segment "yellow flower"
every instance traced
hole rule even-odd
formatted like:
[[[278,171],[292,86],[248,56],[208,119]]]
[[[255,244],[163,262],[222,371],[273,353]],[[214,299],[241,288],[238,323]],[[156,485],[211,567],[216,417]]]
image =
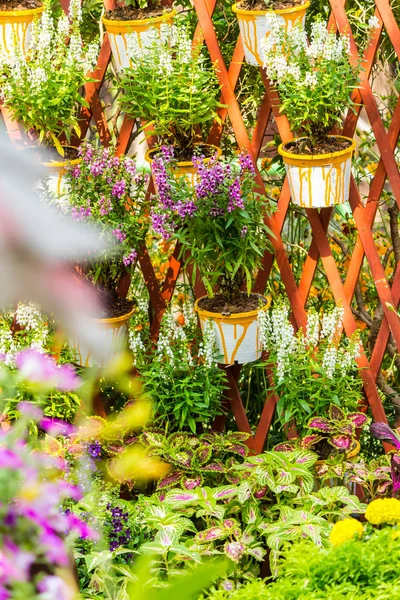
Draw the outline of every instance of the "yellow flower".
[[[382,499],[377,499],[372,501],[368,506],[365,515],[366,519],[373,525],[388,524],[395,524],[400,523],[400,501],[394,498],[386,498]]]
[[[357,537],[358,538],[362,536],[364,531],[363,525],[355,519],[351,518],[347,518],[337,522],[333,527],[330,534],[330,540],[333,545],[338,545],[351,540]]]

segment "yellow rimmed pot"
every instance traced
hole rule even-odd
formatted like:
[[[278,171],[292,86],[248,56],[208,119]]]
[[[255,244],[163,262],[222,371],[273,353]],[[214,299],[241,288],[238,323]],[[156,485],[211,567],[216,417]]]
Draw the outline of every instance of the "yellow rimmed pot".
[[[20,48],[22,53],[26,53],[29,47],[31,36],[31,32],[32,22],[41,15],[44,10],[44,5],[33,9],[21,10],[0,10],[0,47],[5,53],[9,55],[13,53],[14,45],[14,39]]]
[[[275,15],[282,27],[288,32],[295,26],[301,23],[304,29],[306,11],[310,5],[310,1],[306,0],[302,5],[280,10],[246,10],[241,8],[239,3],[233,5],[232,10],[236,15],[238,21],[246,62],[251,65],[256,66],[263,66],[261,42],[271,34],[271,15]]]
[[[221,313],[216,313],[205,310],[201,308],[201,302],[208,296],[204,296],[196,300],[194,307],[198,315],[202,331],[208,321],[212,323],[215,336],[216,347],[223,358],[220,362],[226,365],[249,363],[260,358],[262,351],[262,347],[258,317],[259,309],[227,316]],[[258,294],[252,294],[252,296],[257,296],[263,304],[260,310],[266,310],[267,306],[267,298]]]
[[[330,136],[337,140],[345,140],[349,142],[349,146],[342,150],[326,154],[314,155],[293,154],[286,148],[291,142],[279,145],[278,152],[283,158],[288,177],[292,201],[297,205],[303,208],[317,208],[330,207],[348,202],[349,192],[352,156],[356,146],[354,139],[341,136]]]
[[[174,175],[177,180],[184,175],[192,186],[196,185],[197,179],[197,170],[192,161],[178,161],[174,170]],[[203,162],[206,164],[210,162],[215,156],[220,157],[222,153],[221,148],[210,144],[202,144],[196,144],[196,147],[207,148],[209,156],[205,157]],[[151,167],[154,160],[154,155],[160,152],[160,148],[155,148],[147,150],[145,158]]]
[[[46,173],[45,179],[47,188],[52,195],[57,198],[60,199],[68,193],[68,187],[65,179],[65,175],[69,167],[78,165],[82,160],[80,156],[72,160],[64,159],[60,154],[60,160],[51,160],[51,161],[42,163],[42,165],[45,169]]]
[[[69,341],[74,363],[83,367],[103,367],[118,353],[126,349],[128,344],[128,324],[135,311],[135,306],[129,312],[118,317],[94,319],[87,324],[87,329],[93,328],[93,335],[96,334],[99,346],[109,348],[109,352],[102,362],[98,362],[88,349],[74,339],[70,339]]]
[[[161,35],[161,25],[167,25],[171,26],[174,18],[176,15],[176,11],[172,10],[157,17],[127,21],[121,20],[114,20],[108,19],[103,15],[102,22],[107,32],[112,52],[113,59],[118,72],[125,68],[131,66],[128,51],[128,41],[127,34],[136,34],[138,45],[142,51],[149,48],[154,38],[154,30],[158,30],[158,35]]]

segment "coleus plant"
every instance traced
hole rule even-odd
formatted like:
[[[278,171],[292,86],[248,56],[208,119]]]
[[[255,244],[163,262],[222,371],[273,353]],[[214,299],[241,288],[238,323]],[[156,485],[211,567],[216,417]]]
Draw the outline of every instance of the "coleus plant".
[[[395,447],[397,451],[391,454],[391,473],[393,488],[392,492],[394,497],[400,489],[400,433],[399,429],[393,431],[388,424],[381,422],[377,422],[372,424],[371,425],[370,430],[373,436],[380,440],[390,443]]]
[[[306,427],[311,430],[318,432],[304,436],[299,442],[286,442],[276,445],[274,449],[279,452],[292,450],[298,444],[305,449],[314,449],[319,442],[325,440],[338,452],[347,452],[351,450],[356,434],[356,429],[362,427],[367,423],[369,419],[364,413],[358,412],[347,413],[340,408],[335,404],[331,404],[328,409],[328,416],[324,417],[316,416],[309,420]]]
[[[155,430],[149,430],[142,433],[139,438],[142,444],[149,448],[149,455],[159,457],[172,466],[171,471],[157,483],[157,490],[164,490],[179,486],[191,490],[203,485],[220,485],[230,481],[229,473],[238,458],[245,458],[248,453],[248,449],[244,442],[248,439],[249,434],[241,432],[228,433],[224,435],[211,431],[200,435],[196,435],[184,432],[178,432],[168,435]]]

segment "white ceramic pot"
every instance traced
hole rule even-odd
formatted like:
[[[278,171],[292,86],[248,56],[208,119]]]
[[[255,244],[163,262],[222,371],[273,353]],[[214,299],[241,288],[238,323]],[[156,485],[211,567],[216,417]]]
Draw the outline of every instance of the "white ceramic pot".
[[[356,146],[354,140],[341,136],[333,136],[337,139],[347,140],[351,143],[348,148],[340,151],[318,155],[310,155],[294,154],[287,151],[284,143],[279,146],[278,151],[283,157],[289,182],[292,202],[303,208],[317,208],[330,207],[348,202],[349,192],[352,154]]]
[[[0,48],[7,54],[12,54],[14,47],[14,40],[19,46],[23,54],[28,50],[30,44],[32,23],[35,18],[39,17],[44,10],[44,6],[36,8],[25,10],[0,11]]]
[[[213,326],[217,348],[221,356],[223,356],[222,364],[231,365],[235,363],[240,364],[251,362],[260,358],[262,350],[262,346],[259,328],[258,315],[258,309],[247,312],[224,316],[223,314],[210,312],[202,309],[199,304],[204,297],[199,299],[195,303],[195,309],[199,317],[201,327],[203,331],[206,322],[210,321]],[[260,295],[259,298],[265,301],[265,310],[267,306],[266,299]]]
[[[65,175],[69,166],[77,165],[83,160],[79,157],[72,160],[65,160],[61,155],[59,160],[53,160],[42,164],[47,173],[45,180],[41,182],[39,188],[42,189],[46,187],[52,196],[59,201],[62,206],[63,204],[63,198],[67,201],[68,187],[65,179]]]
[[[102,17],[102,21],[108,34],[115,66],[118,72],[125,68],[128,68],[131,64],[128,53],[128,34],[136,35],[138,44],[142,50],[149,47],[154,39],[154,34],[156,30],[160,36],[161,25],[171,25],[176,13],[175,11],[169,11],[158,17],[136,20],[126,21],[112,20]]]
[[[307,0],[302,5],[280,10],[273,11],[255,10],[245,10],[240,8],[238,4],[233,4],[232,9],[237,16],[246,62],[251,65],[258,66],[263,66],[261,43],[265,37],[269,36],[271,32],[271,15],[275,15],[283,28],[288,32],[296,25],[300,22],[304,29],[306,11],[311,3]]]
[[[107,357],[100,363],[96,362],[95,358],[88,349],[83,346],[76,340],[69,340],[69,342],[73,356],[74,363],[84,367],[93,367],[91,366],[103,367],[112,359],[114,355],[126,349],[128,344],[128,323],[135,311],[134,307],[130,312],[119,317],[99,319],[95,319],[90,323],[96,331],[100,346],[110,348]]]

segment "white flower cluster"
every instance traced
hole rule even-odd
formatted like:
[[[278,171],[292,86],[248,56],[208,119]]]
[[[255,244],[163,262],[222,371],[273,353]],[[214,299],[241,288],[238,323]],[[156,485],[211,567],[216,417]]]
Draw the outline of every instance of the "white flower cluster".
[[[137,33],[132,33],[127,36],[127,51],[131,64],[131,69],[136,69],[142,65],[152,65],[157,64],[157,69],[160,74],[164,74],[171,75],[174,70],[174,64],[179,64],[190,63],[193,57],[192,50],[192,41],[188,31],[184,26],[177,27],[173,25],[163,24],[160,28],[160,32],[156,29],[151,30],[149,34],[152,38],[149,50],[144,53],[140,45]],[[201,63],[203,60],[200,54],[197,59]]]
[[[297,361],[304,360],[306,356],[304,352],[306,348],[313,353],[315,360],[319,360],[328,378],[332,378],[336,373],[341,376],[345,376],[354,366],[354,362],[360,355],[360,340],[357,334],[342,342],[341,337],[344,309],[336,307],[331,311],[323,313],[322,320],[315,311],[309,310],[306,333],[301,330],[296,335],[289,319],[289,307],[282,305],[273,308],[269,313],[260,310],[258,316],[261,340],[264,348],[269,351],[276,361],[277,377],[277,383],[281,383],[286,377],[290,377],[291,365]]]
[[[16,354],[28,346],[40,352],[45,352],[49,334],[49,329],[46,321],[37,304],[33,303],[24,304],[19,303],[15,312],[8,315],[8,318],[0,322],[0,360],[8,366],[14,367]],[[10,328],[10,321],[15,317],[15,322],[21,329],[21,333],[13,334]]]
[[[318,70],[315,65],[321,60],[332,62],[332,68],[350,54],[350,44],[349,37],[344,35],[337,37],[334,32],[329,32],[324,24],[320,22],[313,23],[311,30],[311,39],[308,45],[307,35],[300,24],[294,27],[287,34],[276,15],[268,14],[266,18],[271,29],[271,34],[265,38],[261,43],[263,58],[263,65],[270,80],[279,85],[283,84],[289,79],[294,80],[299,87],[314,87],[318,85]]]
[[[213,325],[211,321],[207,320],[205,323],[202,334],[203,334],[203,339],[199,346],[199,357],[204,358],[204,362],[206,366],[210,369],[217,365],[216,358],[216,342],[214,329]]]

